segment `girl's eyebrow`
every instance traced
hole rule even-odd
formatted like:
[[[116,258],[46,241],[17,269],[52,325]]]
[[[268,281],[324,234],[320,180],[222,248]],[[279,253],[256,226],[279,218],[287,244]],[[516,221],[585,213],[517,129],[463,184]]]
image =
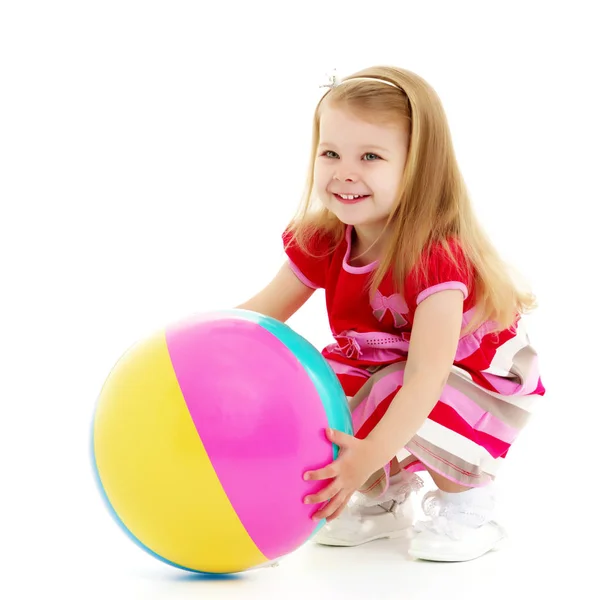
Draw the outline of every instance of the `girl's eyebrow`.
[[[389,149],[381,146],[368,144],[369,145],[363,145],[360,149],[364,150],[368,149],[377,150],[385,152],[389,152]],[[335,144],[328,142],[321,142],[320,144],[319,142],[319,147],[335,147]]]

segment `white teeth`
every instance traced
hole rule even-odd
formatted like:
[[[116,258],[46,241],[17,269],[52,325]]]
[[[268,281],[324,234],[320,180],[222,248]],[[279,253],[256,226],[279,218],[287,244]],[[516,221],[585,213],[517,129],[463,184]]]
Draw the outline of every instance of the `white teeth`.
[[[340,197],[347,200],[352,200],[361,197],[361,195],[353,195],[339,194]]]

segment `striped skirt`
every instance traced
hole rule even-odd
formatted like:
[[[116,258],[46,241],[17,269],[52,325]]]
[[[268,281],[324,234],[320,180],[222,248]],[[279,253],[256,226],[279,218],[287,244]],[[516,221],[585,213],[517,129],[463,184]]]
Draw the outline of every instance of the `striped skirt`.
[[[476,384],[466,372],[454,366],[440,399],[413,438],[396,456],[400,467],[413,472],[429,469],[456,483],[468,487],[484,486],[494,479],[512,444],[527,422],[533,407],[540,396],[535,394],[519,395],[503,395],[489,391]],[[363,440],[380,420],[403,384],[405,361],[381,367],[373,371],[345,368],[334,361],[329,361],[347,393],[356,437]],[[360,491],[372,497],[376,497],[387,491],[391,465],[387,465],[366,482]],[[353,390],[358,390],[354,395],[348,394]]]

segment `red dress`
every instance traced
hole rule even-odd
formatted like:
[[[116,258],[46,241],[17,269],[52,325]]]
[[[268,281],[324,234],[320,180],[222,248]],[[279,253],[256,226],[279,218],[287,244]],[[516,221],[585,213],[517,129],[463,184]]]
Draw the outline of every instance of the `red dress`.
[[[402,385],[404,365],[408,355],[412,325],[417,307],[426,298],[442,290],[457,289],[464,294],[463,326],[472,318],[475,302],[471,270],[464,260],[456,266],[440,248],[435,248],[427,262],[426,277],[418,277],[415,270],[407,275],[402,296],[393,289],[391,272],[386,275],[373,298],[369,293],[370,278],[378,263],[360,267],[350,266],[349,261],[354,229],[348,225],[345,237],[332,253],[326,254],[331,242],[324,236],[313,238],[311,250],[324,257],[316,259],[304,253],[293,243],[287,231],[282,234],[290,266],[301,281],[314,289],[324,289],[331,332],[335,341],[323,350],[323,354],[337,375],[351,403],[356,437],[364,438],[373,429]],[[512,328],[491,334],[492,323],[484,323],[474,332],[461,337],[448,383],[438,403],[419,432],[397,459],[416,470],[427,466],[463,485],[482,485],[494,476],[498,467],[529,415],[535,400],[545,393],[537,367],[537,355],[530,345],[521,320],[517,320]]]

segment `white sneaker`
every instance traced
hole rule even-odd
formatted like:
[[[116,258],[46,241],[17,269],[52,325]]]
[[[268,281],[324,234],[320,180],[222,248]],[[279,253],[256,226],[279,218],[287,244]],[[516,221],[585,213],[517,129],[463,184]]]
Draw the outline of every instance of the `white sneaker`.
[[[417,475],[402,471],[390,479],[390,486],[383,497],[375,501],[359,493],[355,494],[339,517],[325,525],[313,538],[315,542],[322,545],[337,546],[356,546],[379,539],[399,537],[413,526],[414,518],[414,507],[410,497],[413,492],[417,492],[423,485],[422,481]]]
[[[491,519],[491,512],[493,508],[493,498],[479,491],[479,502],[450,503],[444,500],[438,490],[425,494],[422,504],[424,512],[431,518],[424,521],[418,521],[415,525],[415,534],[410,542],[408,553],[413,558],[432,561],[449,562],[470,561],[498,548],[507,535],[500,525]]]

